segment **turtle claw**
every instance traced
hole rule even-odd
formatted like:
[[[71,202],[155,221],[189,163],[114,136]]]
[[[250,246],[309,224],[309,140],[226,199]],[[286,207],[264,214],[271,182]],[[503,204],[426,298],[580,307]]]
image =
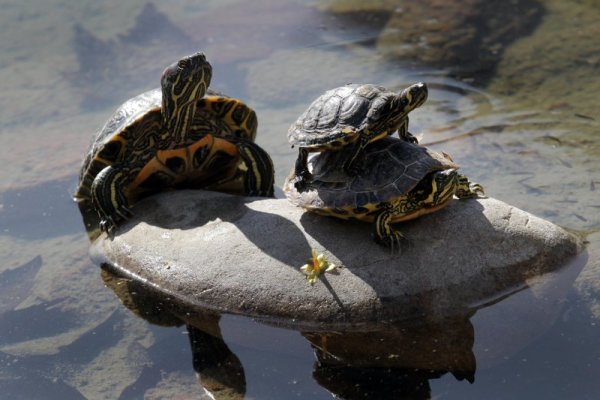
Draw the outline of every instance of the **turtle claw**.
[[[114,209],[112,215],[101,215],[100,227],[101,231],[110,234],[115,230],[119,223],[131,218],[133,214],[130,208],[122,205],[118,209]]]
[[[294,186],[298,192],[302,192],[306,190],[309,183],[312,179],[312,175],[308,170],[304,170],[299,173],[296,174],[296,176],[293,181],[292,180]]]
[[[410,143],[417,144],[419,143],[418,138],[416,137],[411,133],[407,131],[402,134],[399,131],[399,134],[400,138]]]
[[[114,230],[116,227],[116,225],[112,218],[108,217],[106,219],[102,219],[99,224],[100,228],[101,231],[106,233],[110,235]]]
[[[391,254],[401,254],[403,248],[408,242],[404,236],[400,232],[396,231],[392,231],[390,234],[382,238],[376,238],[375,241],[382,246],[388,248]]]
[[[459,180],[458,187],[456,191],[456,195],[459,199],[466,198],[486,198],[485,192],[483,186],[475,182],[468,181],[468,178],[462,175],[459,175]]]

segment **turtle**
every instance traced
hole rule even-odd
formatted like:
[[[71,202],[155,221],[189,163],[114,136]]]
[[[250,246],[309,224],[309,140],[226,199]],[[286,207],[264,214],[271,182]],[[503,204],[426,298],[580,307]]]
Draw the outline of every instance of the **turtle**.
[[[119,107],[94,137],[81,168],[78,187],[74,196],[85,218],[97,214],[96,222],[93,217],[85,223],[89,236],[96,229],[109,233],[121,222],[132,216],[130,206],[146,195],[190,182],[196,187],[235,192],[246,195],[272,197],[274,174],[272,161],[267,153],[254,142],[257,128],[256,112],[241,101],[209,89],[213,69],[203,53],[196,53],[182,58],[165,69],[161,77],[161,87],[143,93],[128,100]]]
[[[412,219],[441,209],[455,196],[460,199],[477,197],[485,195],[483,187],[457,172],[458,167],[448,155],[438,153],[420,145],[393,137],[388,137],[369,144],[363,151],[364,159],[362,171],[355,175],[348,174],[343,168],[342,161],[346,159],[342,151],[325,151],[314,155],[308,159],[308,166],[313,176],[305,191],[298,191],[294,184],[296,178],[294,168],[286,179],[283,188],[286,197],[295,205],[316,213],[344,219],[356,219],[373,223],[374,241],[395,251],[403,239],[402,234],[392,228],[390,224]]]
[[[301,192],[312,177],[307,168],[308,152],[318,152],[326,150],[338,150],[345,147],[351,149],[344,152],[346,158],[343,162],[343,169],[350,174],[356,174],[360,169],[360,164],[357,160],[361,152],[368,143],[398,132],[399,137],[409,142],[417,143],[417,139],[408,131],[408,113],[421,105],[426,101],[428,93],[427,85],[422,82],[410,85],[399,93],[392,92],[381,86],[370,84],[350,84],[329,90],[314,100],[290,127],[287,135],[292,147],[299,146],[299,154],[295,165],[296,187]]]

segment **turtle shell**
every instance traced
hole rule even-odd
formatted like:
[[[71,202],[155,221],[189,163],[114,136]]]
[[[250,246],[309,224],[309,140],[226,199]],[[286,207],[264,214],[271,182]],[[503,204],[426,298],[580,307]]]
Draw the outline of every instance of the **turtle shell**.
[[[369,206],[377,206],[407,194],[427,176],[433,172],[449,169],[459,169],[457,165],[447,156],[418,145],[394,137],[387,137],[371,143],[365,148],[359,175],[351,176],[344,172],[340,162],[343,158],[343,151],[328,151],[317,153],[309,159],[309,168],[314,176],[307,190],[298,192],[292,183],[294,176],[288,177],[284,185],[284,190],[289,200],[296,205],[308,209],[359,209]]]
[[[388,112],[397,94],[382,87],[370,84],[350,84],[327,91],[316,99],[300,117],[291,126],[288,132],[288,139],[291,144],[303,147],[320,147],[335,142],[342,144],[351,142],[366,129],[373,124],[392,115]]]
[[[254,111],[241,101],[209,89],[204,97],[199,100],[197,112],[185,143],[173,143],[172,136],[166,133],[161,113],[162,94],[160,89],[153,89],[129,100],[120,106],[94,138],[81,167],[78,190],[74,198],[85,200],[91,197],[90,191],[93,180],[104,167],[120,163],[140,164],[140,168],[153,157],[157,150],[162,150],[188,146],[196,142],[205,135],[218,132],[221,137],[231,136],[254,141],[256,135],[257,121]]]
[[[106,166],[121,162],[132,153],[132,148],[144,149],[144,145],[150,152],[152,136],[159,135],[165,131],[161,112],[161,104],[162,94],[160,89],[154,89],[130,99],[121,105],[95,136],[83,161],[80,173],[78,190],[74,197],[78,199],[89,199],[91,195],[90,191],[92,183],[97,174]],[[140,142],[146,139],[146,143]]]

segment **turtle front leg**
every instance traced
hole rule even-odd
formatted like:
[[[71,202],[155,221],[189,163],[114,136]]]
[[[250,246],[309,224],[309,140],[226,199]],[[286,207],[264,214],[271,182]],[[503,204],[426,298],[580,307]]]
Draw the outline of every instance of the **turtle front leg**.
[[[400,125],[397,130],[399,138],[410,143],[418,144],[418,140],[413,134],[408,131],[409,120],[406,116],[402,121]]]
[[[479,184],[474,182],[470,182],[466,176],[462,175],[458,175],[458,181],[457,188],[455,194],[459,199],[468,198],[486,197],[485,195],[484,188]]]
[[[312,174],[309,172],[307,162],[308,164],[308,155],[309,151],[305,148],[300,147],[298,157],[295,164],[295,168],[294,175],[295,173],[294,185],[296,189],[300,192],[304,191],[308,183],[312,178]]]
[[[396,211],[395,207],[391,204],[388,204],[383,211],[379,213],[373,224],[373,234],[375,242],[390,249],[392,253],[400,252],[401,244],[405,239],[403,235],[398,231],[392,228],[391,224]]]
[[[103,169],[95,178],[91,186],[91,199],[94,207],[100,218],[100,227],[101,231],[109,233],[113,231],[119,223],[131,217],[132,215],[124,189],[129,183],[127,178],[128,174],[120,168],[112,166],[108,166]]]
[[[249,196],[274,197],[274,167],[271,159],[267,152],[255,143],[248,140],[239,140],[236,143],[240,156],[246,165],[247,169],[244,179],[244,186],[245,194]]]

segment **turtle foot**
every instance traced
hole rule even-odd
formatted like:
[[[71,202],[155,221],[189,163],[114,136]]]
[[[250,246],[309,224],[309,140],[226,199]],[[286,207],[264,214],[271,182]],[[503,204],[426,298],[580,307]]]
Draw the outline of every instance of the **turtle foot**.
[[[398,231],[391,231],[390,234],[380,238],[375,237],[375,242],[384,247],[388,248],[392,254],[401,254],[405,248],[409,245],[409,241]]]
[[[460,199],[467,198],[486,198],[485,192],[483,186],[475,182],[469,181],[466,177],[461,175],[459,178],[459,182],[458,187],[456,192],[456,196]]]
[[[302,192],[306,190],[307,190],[309,184],[312,179],[312,174],[309,173],[311,172],[306,171],[304,172],[299,173],[301,174],[296,174],[296,178],[292,181],[294,186],[298,192]]]
[[[125,221],[133,216],[133,214],[129,208],[123,206],[115,210],[114,215],[105,215],[101,216],[100,225],[101,231],[111,235],[120,223]]]
[[[408,132],[406,132],[402,134],[399,133],[400,138],[410,143],[417,144],[419,143],[418,139],[411,133],[407,131]]]

